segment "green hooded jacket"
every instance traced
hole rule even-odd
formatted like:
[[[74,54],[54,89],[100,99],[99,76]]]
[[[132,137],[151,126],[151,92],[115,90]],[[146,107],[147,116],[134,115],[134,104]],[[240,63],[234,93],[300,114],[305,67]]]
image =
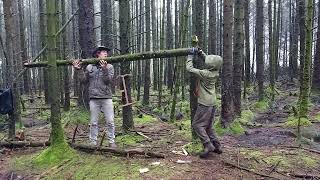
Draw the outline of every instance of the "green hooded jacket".
[[[189,55],[187,59],[186,68],[186,70],[194,74],[199,78],[200,82],[198,89],[198,103],[207,106],[216,106],[217,104],[216,94],[215,89],[215,84],[219,75],[219,70],[222,65],[222,58],[221,56],[213,55],[206,55],[205,57],[205,61],[206,69],[201,70],[193,67],[193,60],[194,56],[193,55]]]

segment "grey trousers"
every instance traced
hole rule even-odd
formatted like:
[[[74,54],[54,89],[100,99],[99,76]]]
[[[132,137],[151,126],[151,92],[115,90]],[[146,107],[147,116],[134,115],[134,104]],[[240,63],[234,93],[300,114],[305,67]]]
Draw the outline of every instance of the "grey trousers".
[[[203,144],[207,143],[211,141],[214,146],[216,147],[220,147],[220,143],[216,135],[215,134],[212,126],[214,121],[215,107],[213,106],[205,106],[201,104],[198,104],[197,110],[195,114],[194,119],[192,123],[192,126],[198,136],[202,142]]]
[[[105,120],[106,124],[107,135],[109,142],[110,143],[114,143],[115,135],[114,115],[113,104],[112,99],[90,99],[90,104],[89,102],[90,108],[90,121],[91,119],[90,126],[90,131],[89,138],[91,143],[96,144],[99,131],[98,124],[99,115],[101,111],[104,113]]]

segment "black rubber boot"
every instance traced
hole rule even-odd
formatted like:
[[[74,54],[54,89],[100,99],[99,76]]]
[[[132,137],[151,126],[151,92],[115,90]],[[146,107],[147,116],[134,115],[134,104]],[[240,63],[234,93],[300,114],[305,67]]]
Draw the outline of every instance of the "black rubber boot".
[[[213,146],[214,146],[214,150],[212,152],[219,154],[222,154],[223,152],[221,148],[221,144],[218,142],[212,142]]]
[[[203,159],[207,158],[208,158],[208,157],[211,151],[212,153],[215,149],[211,142],[209,142],[204,144],[203,143],[204,149],[205,150],[201,153],[199,155],[200,158],[205,158]]]

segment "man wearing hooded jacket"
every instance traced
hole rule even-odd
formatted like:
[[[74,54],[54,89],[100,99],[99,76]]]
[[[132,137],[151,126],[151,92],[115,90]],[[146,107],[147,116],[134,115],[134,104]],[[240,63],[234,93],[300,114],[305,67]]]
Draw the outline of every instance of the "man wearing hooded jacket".
[[[83,74],[81,78],[83,83],[89,83],[89,93],[90,103],[89,101],[90,109],[90,130],[89,139],[91,145],[97,145],[97,139],[99,130],[98,127],[98,123],[99,113],[103,112],[105,116],[107,136],[109,141],[109,147],[116,148],[115,139],[115,135],[114,114],[112,98],[112,92],[111,88],[114,74],[114,67],[105,60],[102,60],[107,57],[110,50],[108,47],[100,46],[93,51],[93,57],[101,59],[98,63],[93,65],[91,64],[87,66],[83,68],[81,62],[82,61],[76,60],[73,63],[73,67],[77,70],[83,69]]]
[[[187,59],[186,70],[196,75],[198,79],[196,96],[198,96],[198,105],[192,124],[194,130],[202,142],[204,147],[204,151],[200,154],[200,158],[207,158],[210,152],[221,154],[222,152],[220,143],[214,132],[212,125],[214,120],[215,111],[217,103],[215,88],[215,84],[219,75],[219,70],[222,64],[222,57],[215,55],[205,55],[201,50],[197,59],[204,59],[205,65],[205,69],[198,69],[193,66],[193,59],[195,55],[189,55]]]

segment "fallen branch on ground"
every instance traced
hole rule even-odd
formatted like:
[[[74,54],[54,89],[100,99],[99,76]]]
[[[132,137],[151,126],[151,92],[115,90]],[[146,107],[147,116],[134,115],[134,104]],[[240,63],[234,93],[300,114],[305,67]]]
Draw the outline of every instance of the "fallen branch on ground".
[[[70,142],[75,143],[75,140],[76,134],[78,130],[78,125],[80,124],[77,124],[73,134],[72,141]]]
[[[246,170],[244,171],[250,172],[257,175],[264,177],[275,179],[279,179],[279,178],[268,175],[263,173],[257,172],[248,168],[244,167],[240,165],[235,164],[232,162],[224,160],[222,160],[224,164],[225,163],[227,165],[237,168],[241,170]]]
[[[281,161],[282,160],[279,160],[276,165],[273,165],[271,170],[269,171],[269,175],[270,174],[276,170],[279,165]]]
[[[284,175],[298,178],[309,179],[320,179],[320,175],[312,174],[303,174],[291,172],[290,173],[288,172],[280,172],[276,170],[276,172],[282,175]]]
[[[44,142],[36,142],[20,141],[8,141],[6,142],[0,142],[0,147],[11,148],[16,148],[33,147],[42,147],[49,146],[50,143],[48,141]]]
[[[319,151],[312,149],[302,147],[296,146],[282,146],[280,147],[288,148],[297,149],[301,149],[314,153],[320,154],[320,151]]]
[[[160,119],[160,117],[159,116],[154,114],[150,112],[147,112],[140,108],[136,107],[138,111],[142,112],[141,113],[149,115],[158,119],[159,121]]]
[[[149,141],[153,141],[151,140],[153,139],[145,135],[141,132],[136,131],[136,135],[137,134],[145,138]]]
[[[87,145],[77,144],[70,144],[71,146],[72,147],[81,151],[88,152],[92,152],[96,151],[105,152],[111,153],[126,157],[130,157],[130,155],[141,155],[153,158],[165,158],[165,156],[163,154],[151,152],[144,151],[140,149],[131,149],[125,150],[109,148],[100,147],[96,147]]]
[[[165,155],[160,153],[145,151],[141,149],[116,149],[110,148],[98,147],[86,145],[71,143],[69,143],[72,148],[85,152],[95,152],[97,151],[102,152],[106,152],[126,157],[130,157],[130,155],[141,155],[152,158],[165,158]],[[34,147],[40,147],[49,146],[51,142],[45,141],[47,142],[37,142],[17,141],[11,141],[9,142],[0,142],[0,147],[11,148],[15,148]]]

